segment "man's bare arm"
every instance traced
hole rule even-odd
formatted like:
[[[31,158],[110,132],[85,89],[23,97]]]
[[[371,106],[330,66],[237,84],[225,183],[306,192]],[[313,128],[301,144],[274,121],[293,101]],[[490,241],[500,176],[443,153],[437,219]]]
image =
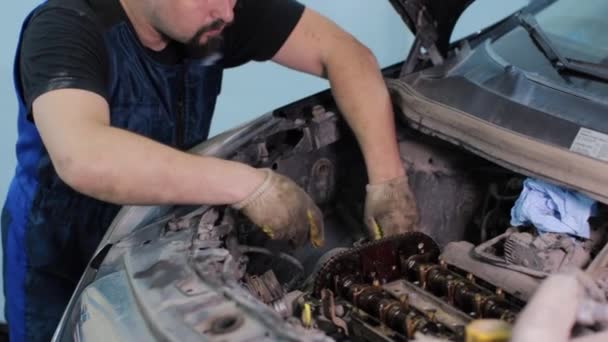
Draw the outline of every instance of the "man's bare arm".
[[[355,134],[363,152],[369,176],[369,183],[380,183],[403,175],[404,171],[399,155],[395,132],[394,115],[389,95],[376,60],[371,51],[361,44],[353,37],[329,20],[312,10],[306,9],[303,16],[286,42],[272,60],[293,69],[328,78],[337,103]]]
[[[77,191],[98,199],[119,204],[232,204],[240,201],[257,188],[263,182],[265,173],[244,164],[207,157],[201,157],[176,150],[138,135],[109,125],[109,108],[105,99],[95,93],[74,89],[63,89],[49,92],[36,99],[33,104],[34,120],[60,178]]]

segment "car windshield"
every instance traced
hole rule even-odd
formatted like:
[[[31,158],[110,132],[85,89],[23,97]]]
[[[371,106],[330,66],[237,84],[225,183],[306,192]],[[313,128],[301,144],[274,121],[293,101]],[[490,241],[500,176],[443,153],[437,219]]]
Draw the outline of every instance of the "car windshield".
[[[595,63],[605,64],[608,57],[608,22],[606,18],[608,14],[608,0],[560,0],[552,4],[537,14],[536,18],[540,26],[550,37],[560,51],[568,57]]]
[[[564,58],[608,66],[608,22],[604,19],[608,14],[608,1],[602,0],[557,0],[541,10],[534,15],[536,24],[545,34],[551,46]],[[583,74],[575,72],[561,72],[554,62],[547,57],[540,46],[536,43],[522,24],[492,42],[492,50],[505,61],[530,75],[536,75],[541,79],[571,90],[581,91],[598,99],[605,98],[608,93],[608,82],[588,74]]]
[[[529,0],[514,0],[506,1],[484,0],[476,0],[469,6],[458,20],[455,26],[454,31],[451,37],[451,42],[454,42],[470,35],[477,33],[486,28],[504,19],[529,4]]]

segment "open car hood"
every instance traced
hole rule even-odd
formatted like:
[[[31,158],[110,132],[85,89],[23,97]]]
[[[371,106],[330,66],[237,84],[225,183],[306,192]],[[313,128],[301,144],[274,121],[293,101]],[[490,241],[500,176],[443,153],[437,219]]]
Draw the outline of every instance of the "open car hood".
[[[399,14],[415,36],[421,40],[423,45],[428,51],[431,46],[435,45],[438,53],[445,57],[449,47],[451,36],[457,21],[468,7],[468,6],[476,0],[451,0],[447,1],[425,0],[389,0],[392,5]]]
[[[449,44],[450,35],[458,18],[473,1],[390,0],[416,35],[412,52],[403,66],[400,79],[388,81],[394,102],[410,126],[424,133],[439,137],[520,174],[545,180],[564,187],[582,192],[603,203],[608,203],[608,158],[601,152],[607,141],[608,127],[603,119],[608,103],[605,99],[608,89],[607,83],[571,75],[568,81],[553,67],[519,23],[517,16],[513,15],[455,44]],[[532,0],[518,12],[536,14],[558,1],[552,0]],[[591,88],[591,82],[598,83]]]

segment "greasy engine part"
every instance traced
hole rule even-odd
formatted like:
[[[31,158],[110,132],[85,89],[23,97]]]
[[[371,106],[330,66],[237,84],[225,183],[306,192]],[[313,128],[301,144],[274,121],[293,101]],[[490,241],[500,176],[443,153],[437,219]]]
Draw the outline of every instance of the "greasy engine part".
[[[511,227],[502,234],[475,247],[472,254],[475,258],[490,264],[520,272],[534,277],[543,278],[558,271],[569,268],[582,268],[589,262],[591,255],[584,242],[563,234],[545,233],[541,235],[537,235]]]
[[[420,332],[426,335],[449,337],[452,335],[449,329],[437,323],[432,314],[420,312],[408,305],[407,298],[396,299],[376,283],[372,285],[360,283],[355,283],[352,278],[345,277],[342,281],[337,284],[341,289],[343,295],[353,306],[362,310],[378,320],[385,325],[408,338],[412,338],[416,332]]]
[[[261,301],[270,307],[285,319],[291,317],[293,312],[293,301],[303,294],[297,290],[289,293],[285,293],[285,288],[288,286],[282,286],[275,275],[273,270],[270,270],[259,276],[246,274],[243,280],[243,284],[246,289]]]
[[[336,299],[351,309],[350,324],[370,319],[361,317],[363,312],[394,332],[393,335],[408,339],[413,337],[416,332],[443,338],[456,339],[462,338],[464,327],[470,320],[478,318],[497,318],[510,322],[514,322],[518,307],[507,302],[505,295],[500,289],[494,291],[479,284],[473,276],[466,277],[449,269],[445,263],[438,261],[439,249],[431,238],[421,233],[414,232],[379,240],[335,254],[319,270],[314,286],[313,295],[320,298],[330,293],[335,294]]]
[[[462,327],[466,326],[472,319],[468,315],[445,302],[438,297],[405,280],[401,279],[384,285],[383,289],[402,301],[407,305],[412,307],[421,312],[424,312],[430,319],[435,320],[439,323],[458,334],[462,334]]]
[[[313,328],[307,330],[298,323],[287,320],[292,314],[292,304],[301,293],[291,292],[267,305],[253,295],[243,284],[246,273],[247,260],[260,254],[249,251],[234,240],[235,231],[231,215],[216,208],[194,208],[178,217],[172,215],[152,224],[143,227],[114,246],[113,251],[129,249],[112,260],[113,265],[121,265],[121,271],[107,273],[111,263],[99,268],[100,279],[85,288],[76,306],[84,310],[77,312],[73,334],[61,340],[71,341],[75,335],[81,340],[188,341],[204,340],[213,341],[235,341],[270,340],[324,342],[329,340],[325,333]],[[103,337],[98,331],[108,332]],[[283,263],[292,265],[286,260],[279,260]],[[277,297],[274,287],[272,298]]]
[[[495,318],[511,322],[515,320],[517,309],[505,300],[502,290],[493,292],[475,283],[475,277],[471,274],[466,278],[447,268],[447,264],[443,263],[438,264],[434,263],[428,263],[418,262],[416,259],[402,260],[402,269],[406,269],[409,275],[409,279],[419,283],[421,287],[439,297],[445,298],[452,305],[476,318]]]
[[[270,304],[275,301],[281,299],[284,295],[284,291],[281,285],[277,279],[273,271],[270,270],[260,276],[252,275],[245,275],[244,282],[247,289],[259,299],[266,304]]]
[[[591,256],[589,251],[584,248],[583,243],[568,235],[552,233],[545,233],[539,236],[535,236],[526,232],[512,234],[506,239],[504,247],[505,251],[505,260],[511,264],[521,265],[527,267],[550,274],[566,268],[576,267],[577,268],[583,268],[589,261]]]
[[[421,233],[407,233],[395,237],[391,237],[376,241],[338,253],[333,256],[320,267],[314,286],[313,293],[318,299],[329,292],[334,293],[341,299],[346,299],[347,303],[359,309],[383,323],[396,332],[395,336],[405,336],[411,338],[415,332],[419,331],[445,337],[449,336],[449,330],[437,325],[423,314],[409,308],[406,302],[401,301],[382,289],[379,285],[399,279],[400,275],[399,262],[402,256],[407,257],[415,255],[425,260],[431,260],[436,259],[439,253],[439,249],[432,239]]]
[[[473,250],[475,246],[467,241],[451,242],[446,245],[440,258],[449,265],[462,270],[473,274],[477,277],[488,283],[501,288],[507,293],[522,301],[526,301],[529,299],[540,284],[540,279],[515,271],[483,262],[471,256]]]
[[[323,289],[321,292],[321,298],[323,311],[323,315],[333,323],[337,327],[347,336],[349,335],[348,328],[346,322],[342,319],[338,317],[337,310],[338,310],[335,304],[335,299],[334,295],[332,291],[328,289]]]
[[[434,241],[426,235],[418,232],[411,232],[382,239],[340,252],[334,255],[320,267],[315,283],[313,292],[315,296],[320,297],[321,290],[325,288],[335,289],[336,280],[343,276],[358,276],[362,282],[371,284],[377,281],[383,284],[397,279],[401,274],[399,269],[401,257],[418,256],[430,261],[436,260],[439,254],[439,249]]]

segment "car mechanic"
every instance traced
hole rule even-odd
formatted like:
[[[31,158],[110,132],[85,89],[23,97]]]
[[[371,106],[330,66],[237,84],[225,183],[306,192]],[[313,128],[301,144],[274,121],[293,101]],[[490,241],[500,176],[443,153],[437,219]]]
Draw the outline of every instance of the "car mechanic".
[[[323,215],[310,197],[291,180],[268,169],[258,169],[236,162],[194,155],[184,152],[207,138],[215,103],[220,90],[223,70],[254,61],[273,61],[292,69],[327,78],[339,107],[357,139],[364,156],[368,177],[365,218],[371,237],[378,238],[414,229],[418,214],[398,152],[391,101],[374,56],[365,46],[325,17],[293,0],[48,0],[33,11],[24,22],[15,61],[15,86],[19,103],[17,153],[18,163],[2,213],[6,313],[11,341],[49,341],[88,262],[121,205],[199,204],[230,205],[241,211],[272,238],[290,240],[297,246],[309,241],[317,247],[323,243]]]

